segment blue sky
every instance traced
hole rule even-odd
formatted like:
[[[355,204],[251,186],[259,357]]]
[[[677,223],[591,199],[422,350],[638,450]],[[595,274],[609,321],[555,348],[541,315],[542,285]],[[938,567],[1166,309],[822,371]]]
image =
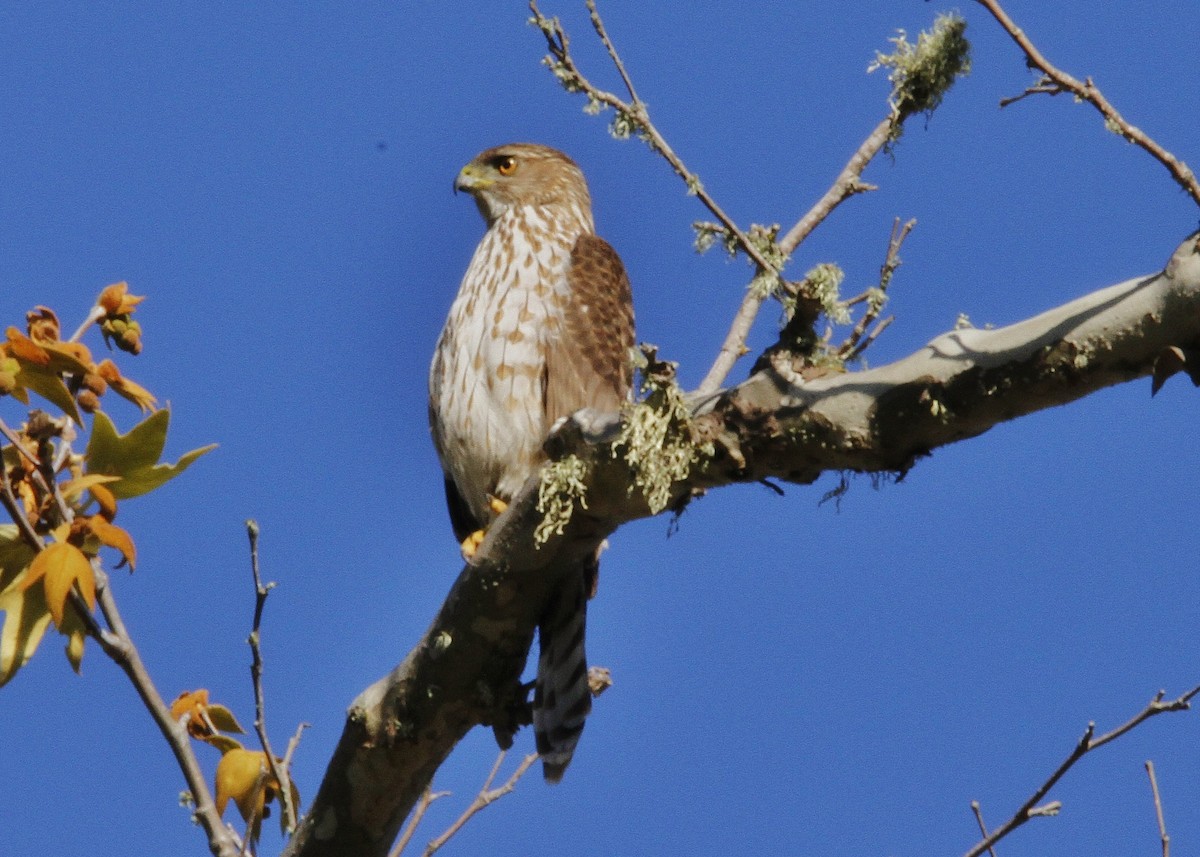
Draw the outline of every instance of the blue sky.
[[[277,745],[308,720],[294,775],[311,798],[354,694],[397,662],[424,630],[459,568],[424,414],[427,359],[482,225],[469,199],[449,193],[456,171],[480,149],[513,139],[550,143],[574,155],[590,179],[599,231],[621,252],[632,277],[641,340],[657,343],[689,385],[703,377],[748,280],[744,264],[693,253],[691,222],[708,216],[642,144],[616,141],[538,64],[544,49],[522,3],[43,3],[0,7],[0,317],[12,325],[35,303],[53,306],[72,329],[104,284],[125,279],[142,295],[146,353],[122,367],[172,405],[171,456],[212,441],[221,447],[161,492],[121,507],[141,553],[135,576],[115,575],[120,605],[164,696],[203,685],[248,723],[253,717],[245,640],[254,608],[242,520],[261,522],[264,574],[277,582],[264,623],[269,721]],[[462,831],[445,853],[958,855],[977,839],[971,799],[998,825],[1061,760],[1090,719],[1109,729],[1139,709],[1159,687],[1175,695],[1200,682],[1196,638],[1196,391],[1177,377],[1153,401],[1143,381],[1004,426],[923,460],[900,485],[857,478],[839,507],[817,504],[836,477],[777,496],[761,486],[730,487],[694,503],[671,538],[665,518],[635,523],[616,534],[590,614],[589,656],[614,671],[564,784],[550,789],[534,776]],[[976,68],[928,123],[913,121],[897,151],[865,174],[881,191],[851,201],[798,252],[793,272],[837,260],[853,294],[876,277],[893,216],[918,218],[891,293],[896,322],[868,355],[876,365],[914,351],[965,313],[978,325],[1009,323],[1102,286],[1158,269],[1198,216],[1157,163],[1104,131],[1095,113],[1062,97],[995,106],[1031,82],[1018,51],[975,4],[964,3]],[[658,127],[734,218],[790,225],[820,195],[885,109],[886,81],[864,69],[898,27],[915,34],[941,7],[915,0],[781,6],[738,2],[610,3],[600,7]],[[76,678],[54,636],[0,697],[0,837],[6,854],[201,854],[206,846],[176,802],[183,780],[129,686],[92,645]],[[1107,3],[1011,1],[1006,7],[1053,61],[1079,76],[1091,74],[1127,117],[1196,167],[1199,23],[1193,0]],[[1155,760],[1173,842],[1181,854],[1200,848],[1200,728],[1194,715],[1167,715],[1087,759],[1056,791],[1063,815],[1031,824],[1007,842],[1004,855],[1152,852],[1159,841],[1142,762]],[[435,780],[456,794],[433,806],[419,842],[438,834],[471,798],[495,757],[489,733],[467,739]],[[543,0],[543,11],[563,17],[585,70],[600,84],[617,86],[576,0]],[[752,345],[771,342],[776,312],[766,311]],[[116,403],[109,410],[124,429],[137,415]],[[12,402],[0,402],[5,421],[21,420]]]

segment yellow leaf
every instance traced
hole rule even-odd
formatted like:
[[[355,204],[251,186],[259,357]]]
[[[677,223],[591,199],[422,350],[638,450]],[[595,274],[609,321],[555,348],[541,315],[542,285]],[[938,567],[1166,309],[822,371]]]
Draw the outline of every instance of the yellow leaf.
[[[72,588],[77,585],[89,609],[95,609],[95,583],[93,570],[86,556],[76,546],[63,542],[57,542],[49,545],[34,558],[31,564],[29,577],[24,584],[27,589],[39,579],[43,580],[46,603],[56,627],[62,630],[67,600]]]
[[[4,623],[0,633],[0,685],[7,683],[35,652],[51,620],[42,587],[24,587],[23,582],[30,572],[27,568],[11,581],[10,586],[0,593],[0,609],[5,615]]]
[[[65,651],[75,673],[79,675],[86,638],[86,632],[82,620],[76,611],[70,611],[64,617],[63,625],[58,630],[69,638]]]
[[[170,711],[172,719],[177,722],[185,721],[187,731],[191,736],[202,739],[209,734],[211,730],[204,717],[204,711],[208,704],[208,691],[204,688],[193,691],[184,691],[173,701]]]
[[[226,751],[217,766],[215,779],[216,789],[216,807],[219,814],[223,814],[229,800],[233,799],[242,817],[248,824],[255,820],[261,819],[266,788],[266,781],[269,775],[264,752],[237,748]]]
[[[84,375],[94,368],[89,350],[82,343],[56,342],[40,342],[42,348],[47,352],[51,359],[48,368],[56,372]]]
[[[165,445],[170,416],[169,411],[163,410],[154,413],[124,435],[119,435],[110,418],[99,410],[93,416],[93,427],[86,451],[88,472],[122,476],[122,481],[111,484],[112,494],[118,499],[126,499],[150,492],[181,473],[199,457],[213,449],[212,445],[188,452],[174,464],[158,463]]]
[[[88,520],[89,529],[103,545],[114,548],[120,551],[132,571],[136,565],[136,548],[130,535],[126,530],[109,522],[101,515],[93,515]]]
[[[21,537],[17,527],[11,524],[0,525],[0,595],[13,588],[24,589],[22,583],[23,577],[36,553]]]
[[[193,691],[182,691],[171,704],[170,712],[172,719],[178,721],[185,715],[204,708],[208,705],[209,692],[203,688]]]

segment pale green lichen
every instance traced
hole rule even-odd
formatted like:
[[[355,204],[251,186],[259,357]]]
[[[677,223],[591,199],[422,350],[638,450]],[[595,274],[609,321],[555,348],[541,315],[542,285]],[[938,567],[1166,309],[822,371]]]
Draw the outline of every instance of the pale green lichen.
[[[537,509],[543,516],[534,532],[535,545],[540,546],[556,535],[562,535],[571,519],[576,502],[582,508],[587,509],[586,499],[588,464],[574,455],[569,455],[559,460],[548,463],[541,471]]]
[[[867,290],[867,304],[869,312],[874,315],[878,315],[888,301],[888,296],[886,292],[883,288],[873,287]]]
[[[892,91],[889,101],[897,117],[902,120],[916,113],[932,113],[958,77],[970,72],[970,43],[965,39],[966,20],[954,13],[943,13],[936,18],[931,30],[921,32],[915,44],[908,41],[906,32],[902,30],[891,40],[896,50],[890,54],[879,52],[867,71],[887,68]],[[897,140],[902,132],[902,122],[897,122],[892,132],[892,140]]]
[[[643,400],[632,406],[626,412],[621,431],[613,446],[613,456],[623,458],[633,470],[634,479],[630,489],[640,491],[653,515],[662,512],[671,502],[673,485],[687,479],[692,469],[702,458],[712,455],[712,444],[699,444],[695,441],[690,411],[682,391],[674,380],[673,365],[657,361],[651,348],[645,354],[645,362],[652,370],[643,367],[642,388]]]
[[[611,123],[609,129],[610,133],[615,139],[622,140],[628,139],[634,132],[639,130],[640,126],[636,119],[627,112],[618,110]]]
[[[830,321],[836,324],[848,324],[850,320],[849,307],[841,300],[840,289],[846,273],[836,263],[820,263],[806,273],[800,287],[801,292],[810,296],[819,303],[823,312]]]

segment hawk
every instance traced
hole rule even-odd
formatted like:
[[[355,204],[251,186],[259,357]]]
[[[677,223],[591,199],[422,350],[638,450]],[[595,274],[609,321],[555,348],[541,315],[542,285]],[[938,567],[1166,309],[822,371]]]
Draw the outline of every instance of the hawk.
[[[584,407],[616,412],[630,395],[632,371],[629,353],[635,337],[629,280],[616,251],[594,233],[590,196],[582,171],[567,155],[543,145],[516,143],[485,150],[462,169],[453,186],[472,195],[488,227],[474,253],[437,344],[430,374],[430,424],[445,479],[445,491],[454,533],[469,554],[472,534],[486,526],[497,506],[511,500],[544,460],[543,443],[554,422]],[[584,646],[586,603],[596,579],[597,565],[594,561],[565,577],[539,621],[540,651],[534,697],[534,730],[547,781],[558,782],[570,762],[591,706]]]

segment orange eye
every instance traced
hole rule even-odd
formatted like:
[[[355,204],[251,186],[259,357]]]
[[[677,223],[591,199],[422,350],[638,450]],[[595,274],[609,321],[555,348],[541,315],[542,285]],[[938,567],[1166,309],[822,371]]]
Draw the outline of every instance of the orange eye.
[[[495,162],[495,166],[500,175],[505,177],[513,175],[517,168],[517,162],[515,158],[511,156],[500,156]]]

